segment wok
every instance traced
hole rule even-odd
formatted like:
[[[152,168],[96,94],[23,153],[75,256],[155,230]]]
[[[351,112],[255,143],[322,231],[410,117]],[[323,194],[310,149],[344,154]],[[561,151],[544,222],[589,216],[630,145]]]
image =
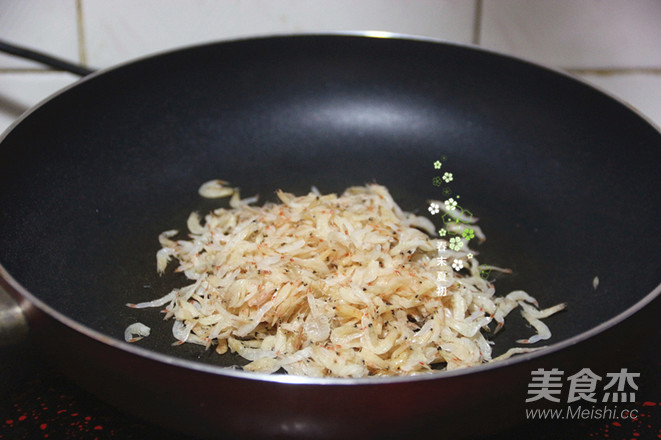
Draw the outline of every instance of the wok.
[[[422,434],[447,439],[493,431],[522,420],[530,372],[538,368],[559,368],[569,372],[589,367],[597,372],[626,361],[626,350],[648,332],[658,308],[661,274],[660,182],[661,135],[649,122],[617,100],[564,74],[525,61],[479,49],[409,37],[376,38],[347,34],[282,36],[208,44],[160,54],[94,73],[30,110],[2,136],[0,147],[0,270],[3,285],[21,305],[34,338],[49,359],[89,389],[110,402],[156,423],[201,436],[352,438],[384,438]],[[242,194],[273,201],[275,189],[305,194],[313,184],[323,192],[340,192],[348,186],[374,182],[386,185],[403,209],[427,215],[428,200],[443,197],[431,181],[438,173],[431,164],[440,158],[455,177],[453,188],[464,206],[477,216],[488,240],[477,248],[481,262],[512,268],[512,274],[495,279],[498,294],[525,288],[545,307],[567,301],[567,310],[546,320],[554,335],[543,350],[475,368],[411,377],[352,379],[319,379],[249,373],[228,367],[242,362],[231,355],[219,356],[198,346],[172,346],[171,325],[155,310],[133,310],[124,304],[155,299],[185,281],[170,272],[159,278],[154,267],[160,231],[183,227],[190,211],[208,212],[222,203],[197,196],[200,183],[219,177],[241,187]],[[514,312],[494,340],[496,355],[533,331]],[[152,327],[152,335],[133,345],[123,342],[124,327],[138,320]]]

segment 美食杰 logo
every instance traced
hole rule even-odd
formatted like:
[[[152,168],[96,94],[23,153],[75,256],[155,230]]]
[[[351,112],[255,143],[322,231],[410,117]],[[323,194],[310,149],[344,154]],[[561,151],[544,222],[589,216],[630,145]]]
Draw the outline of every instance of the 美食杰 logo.
[[[556,419],[560,420],[583,419],[596,419],[613,420],[630,419],[634,420],[638,417],[639,411],[635,404],[638,387],[637,380],[641,375],[623,368],[616,372],[609,372],[603,375],[597,374],[587,367],[571,374],[556,368],[550,369],[540,368],[531,372],[531,377],[528,385],[526,402],[550,402],[554,404],[567,404],[564,408],[555,406],[551,408],[526,408],[526,418],[531,419]]]

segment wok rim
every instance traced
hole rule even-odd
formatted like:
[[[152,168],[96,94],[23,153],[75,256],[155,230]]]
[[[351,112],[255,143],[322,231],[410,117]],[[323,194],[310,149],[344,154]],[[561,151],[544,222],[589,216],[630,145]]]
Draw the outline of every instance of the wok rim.
[[[516,355],[508,359],[447,371],[441,371],[408,376],[385,376],[353,378],[323,377],[313,377],[284,374],[270,374],[245,371],[238,368],[212,365],[176,357],[154,351],[123,341],[91,328],[62,313],[37,297],[19,283],[0,262],[0,286],[28,301],[20,304],[25,315],[29,314],[29,308],[34,307],[69,328],[93,340],[142,358],[179,368],[236,379],[285,384],[316,385],[354,385],[369,386],[446,379],[485,372],[520,364],[552,354],[587,340],[623,322],[645,307],[661,294],[661,283],[637,302],[620,313],[592,328],[562,341],[541,347],[532,352]],[[525,63],[562,76],[605,95],[634,113],[661,134],[661,128],[645,114],[621,98],[568,72],[517,56],[506,54],[470,43],[460,43],[437,38],[382,31],[332,31],[257,35],[181,46],[151,53],[100,69],[68,85],[46,97],[25,111],[0,134],[0,145],[12,130],[38,109],[58,96],[81,84],[98,76],[135,63],[200,47],[229,44],[245,41],[330,37],[354,37],[388,39],[438,44],[462,48]]]

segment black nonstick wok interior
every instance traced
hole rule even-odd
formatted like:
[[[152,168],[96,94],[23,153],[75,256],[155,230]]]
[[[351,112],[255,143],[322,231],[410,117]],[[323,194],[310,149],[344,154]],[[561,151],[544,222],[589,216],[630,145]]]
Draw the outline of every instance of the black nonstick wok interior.
[[[170,355],[217,365],[231,365],[240,361],[231,356],[220,357],[197,346],[172,347],[171,322],[164,322],[157,309],[132,310],[124,304],[155,299],[187,281],[171,272],[159,278],[154,265],[160,231],[185,228],[186,216],[195,209],[204,214],[224,202],[203,200],[196,193],[201,182],[220,177],[240,187],[243,196],[259,194],[262,200],[273,200],[276,188],[301,194],[315,185],[323,192],[340,192],[348,186],[374,182],[386,185],[404,209],[427,215],[428,199],[443,199],[440,188],[432,186],[433,162],[446,155],[443,169],[454,173],[452,188],[463,206],[477,216],[488,240],[477,248],[480,262],[511,268],[514,274],[497,278],[498,293],[521,288],[535,296],[543,307],[566,301],[569,309],[547,320],[553,333],[552,343],[564,341],[620,314],[660,284],[661,213],[660,186],[661,137],[656,129],[619,102],[562,74],[500,55],[436,42],[335,35],[268,38],[200,46],[153,57],[93,75],[35,109],[6,134],[0,146],[0,262],[10,275],[42,302],[87,327],[121,340],[126,326],[138,320],[152,327],[152,334],[138,345]],[[534,331],[514,316],[495,340],[496,355]]]

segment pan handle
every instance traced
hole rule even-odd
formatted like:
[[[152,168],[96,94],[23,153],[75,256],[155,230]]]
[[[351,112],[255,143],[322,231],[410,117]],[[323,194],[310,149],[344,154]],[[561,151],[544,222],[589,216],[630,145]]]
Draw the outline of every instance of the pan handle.
[[[85,76],[94,72],[92,69],[76,64],[30,49],[0,40],[0,52],[2,52],[22,58],[32,60],[59,70],[66,71],[81,76]]]
[[[0,287],[0,346],[4,346],[19,343],[24,340],[28,333],[28,324],[21,307],[5,290]]]

